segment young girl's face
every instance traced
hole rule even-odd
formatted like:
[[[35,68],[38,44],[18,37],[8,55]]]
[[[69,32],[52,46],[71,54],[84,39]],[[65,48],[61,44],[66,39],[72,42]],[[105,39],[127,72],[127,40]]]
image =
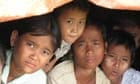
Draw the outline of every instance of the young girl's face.
[[[107,76],[111,81],[116,80],[121,80],[124,72],[129,68],[130,64],[131,57],[130,50],[125,47],[126,46],[120,45],[115,45],[113,44],[108,47],[108,51],[107,55],[106,55],[102,65],[102,67],[104,71]]]
[[[60,26],[60,30],[62,38],[62,40],[63,40],[71,44],[81,35],[84,29],[86,21],[87,12],[82,11],[77,8],[73,9],[64,10],[63,12],[62,12],[58,18],[59,26]]]
[[[74,56],[74,58],[76,66],[88,69],[91,69],[94,70],[92,69],[96,70],[95,69],[101,62],[104,56],[104,43],[103,38],[101,32],[94,28],[94,26],[87,26],[91,28],[86,28],[84,32],[83,33],[79,39],[78,37],[78,41],[77,39],[73,46]]]
[[[14,47],[13,59],[12,61],[15,67],[20,69],[22,72],[27,73],[31,73],[36,71],[40,69],[48,63],[48,62],[51,58],[53,54],[53,50],[54,50],[52,42],[52,37],[48,35],[49,36],[32,36],[32,35],[28,33],[26,34],[16,38]]]

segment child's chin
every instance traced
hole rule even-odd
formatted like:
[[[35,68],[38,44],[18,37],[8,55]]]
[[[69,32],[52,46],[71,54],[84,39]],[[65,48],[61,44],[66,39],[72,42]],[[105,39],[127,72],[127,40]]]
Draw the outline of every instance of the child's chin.
[[[36,72],[38,70],[26,69],[25,72],[26,74],[30,74]]]

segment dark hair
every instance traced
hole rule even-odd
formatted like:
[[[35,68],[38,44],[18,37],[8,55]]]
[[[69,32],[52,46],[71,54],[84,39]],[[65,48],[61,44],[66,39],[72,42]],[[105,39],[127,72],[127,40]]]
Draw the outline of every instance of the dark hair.
[[[114,30],[116,28],[117,29],[121,29],[134,28],[138,28],[139,26],[139,22],[133,18],[129,17],[123,16],[122,17],[116,18],[114,24]]]
[[[104,43],[106,40],[107,36],[106,31],[107,33],[106,28],[104,24],[101,20],[98,19],[93,17],[93,15],[89,13],[88,18],[87,16],[86,28],[89,26],[93,26],[98,30],[100,31],[103,37]]]
[[[89,10],[89,5],[88,0],[75,0],[71,2],[60,7],[55,9],[54,11],[54,15],[57,19],[59,17],[61,13],[62,13],[66,10],[71,9],[78,9],[82,11],[88,12]]]
[[[52,40],[54,48],[56,51],[57,44],[56,39],[56,35],[53,29],[54,29],[52,25],[51,16],[51,14],[46,14],[48,15],[36,16],[29,18],[24,19],[17,21],[17,22],[15,26],[17,31],[18,29],[19,36],[21,36],[27,33],[29,33],[34,36],[45,36],[49,35],[52,36],[53,40]]]
[[[116,45],[121,45],[125,46],[125,48],[129,49],[131,54],[131,63],[132,65],[135,54],[135,49],[136,47],[134,37],[129,33],[125,31],[121,30],[116,30],[112,31],[109,35],[108,38],[107,42],[108,40],[108,47],[113,44]]]
[[[134,69],[135,67],[135,69],[140,71],[140,61],[139,63],[140,57],[140,47],[137,48],[135,53],[136,53],[134,60],[134,62],[132,66]]]
[[[61,44],[61,40],[62,40],[59,26],[58,22],[58,18],[65,10],[72,9],[76,9],[87,12],[88,14],[89,8],[89,4],[87,0],[75,0],[71,2],[60,7],[56,8],[53,12],[53,16],[52,21],[53,19],[53,25],[55,29],[55,30],[57,33],[57,39],[60,46]]]
[[[4,45],[0,42],[0,59],[2,63],[4,63],[6,59],[6,53]]]

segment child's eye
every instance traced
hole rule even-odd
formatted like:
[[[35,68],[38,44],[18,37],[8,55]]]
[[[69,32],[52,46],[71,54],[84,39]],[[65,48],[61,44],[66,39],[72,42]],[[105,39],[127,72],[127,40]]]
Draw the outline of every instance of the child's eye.
[[[74,23],[73,22],[72,20],[67,20],[66,22],[70,24]]]
[[[84,25],[85,23],[85,21],[80,21],[79,24]]]
[[[77,46],[78,44],[78,47],[83,47],[84,45],[84,41],[79,41],[81,42],[78,42]]]
[[[128,62],[128,58],[122,58],[122,61]]]
[[[31,42],[27,42],[27,46],[31,47],[29,48],[34,48],[34,44]]]
[[[80,47],[84,46],[84,43],[79,43],[78,46]]]
[[[97,47],[101,44],[98,42],[93,41],[93,45]]]
[[[52,55],[50,51],[48,50],[43,50],[42,52],[43,56],[51,56]]]
[[[99,45],[99,43],[97,42],[93,42],[94,45]]]
[[[108,53],[108,57],[114,58],[116,56],[109,54]]]

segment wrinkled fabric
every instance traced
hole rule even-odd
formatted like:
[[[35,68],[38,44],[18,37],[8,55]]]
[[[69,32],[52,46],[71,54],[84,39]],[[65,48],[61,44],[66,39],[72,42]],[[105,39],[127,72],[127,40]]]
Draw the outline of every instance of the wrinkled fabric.
[[[111,9],[115,9],[128,10],[140,10],[140,0],[88,0],[94,4],[96,4],[96,5]]]
[[[0,22],[1,22],[17,19],[27,17],[39,15],[51,12],[52,10],[53,12],[53,9],[69,2],[73,0],[0,0]]]
[[[129,68],[131,69],[129,69],[125,72],[123,76],[122,83],[120,84],[140,84],[140,72],[135,70],[136,69]]]
[[[53,9],[58,7],[62,5],[70,2],[74,0],[0,0],[0,22],[4,22],[6,21],[13,20],[21,18],[29,17],[39,15],[48,13],[52,11],[53,11]],[[88,0],[94,4],[107,8],[114,9],[133,10],[140,10],[140,0]]]
[[[71,46],[72,45],[68,43],[63,40],[62,40],[60,48],[57,49],[55,53],[56,59],[58,59],[62,57],[70,50]]]
[[[12,51],[8,51],[7,53],[7,57],[6,64],[4,67],[2,75],[2,81],[3,83],[1,84],[47,84],[47,78],[45,72],[42,70],[41,69],[33,73],[29,74],[25,74],[21,76],[16,78],[13,80],[9,82],[7,82],[8,77],[10,70],[10,65],[12,53]]]
[[[48,84],[77,84],[77,83],[74,70],[74,65],[72,60],[68,60],[66,61],[65,61],[59,64],[52,69],[53,70],[49,72],[48,77]],[[104,74],[101,69],[97,67],[96,70],[96,84],[110,84],[110,82]]]

